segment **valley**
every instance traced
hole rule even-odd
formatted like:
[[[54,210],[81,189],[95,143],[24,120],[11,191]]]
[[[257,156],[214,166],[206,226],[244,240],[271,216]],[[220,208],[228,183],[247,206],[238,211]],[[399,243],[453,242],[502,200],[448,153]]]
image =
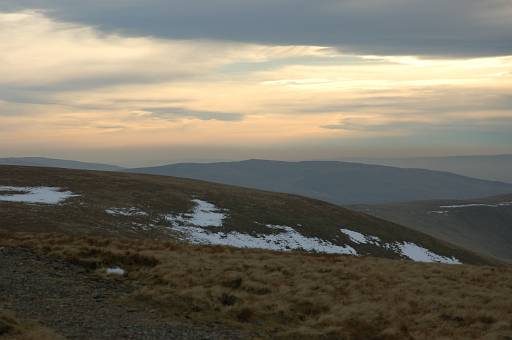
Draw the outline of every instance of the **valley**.
[[[355,205],[349,207],[359,211],[401,224],[468,249],[507,261],[512,261],[512,249],[509,244],[512,239],[512,195],[502,195],[469,200],[436,200],[377,205]]]

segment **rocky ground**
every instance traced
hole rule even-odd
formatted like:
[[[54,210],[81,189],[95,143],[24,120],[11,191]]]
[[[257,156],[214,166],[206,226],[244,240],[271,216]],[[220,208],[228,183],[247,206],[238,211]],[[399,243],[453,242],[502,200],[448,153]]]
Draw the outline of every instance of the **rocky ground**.
[[[148,306],[128,304],[122,299],[134,289],[130,285],[119,279],[103,278],[97,275],[93,275],[88,270],[61,260],[37,254],[27,249],[19,248],[0,248],[0,307],[15,313],[18,318],[36,320],[56,333],[70,339],[229,339],[247,337],[238,331],[228,330],[218,325],[198,325],[191,323],[164,320]]]

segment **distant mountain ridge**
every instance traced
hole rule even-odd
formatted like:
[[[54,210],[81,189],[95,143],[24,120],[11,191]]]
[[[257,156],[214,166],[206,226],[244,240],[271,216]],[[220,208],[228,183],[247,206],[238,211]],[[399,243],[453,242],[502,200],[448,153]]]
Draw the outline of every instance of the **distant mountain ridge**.
[[[501,181],[503,182],[512,183],[512,154],[504,154],[502,155],[488,155],[466,156],[430,157],[401,158],[391,159],[352,159],[355,161],[371,164],[385,165],[389,166],[426,169],[438,171],[446,171],[462,175],[481,179]]]
[[[120,171],[124,168],[118,166],[106,164],[98,163],[93,163],[69,160],[48,158],[42,157],[10,157],[8,158],[0,158],[0,165],[12,165],[27,166],[50,167],[83,170],[111,171]]]
[[[414,169],[346,162],[330,161],[315,161],[293,162],[258,160],[254,159],[240,162],[201,163],[185,163],[143,168],[129,169],[129,172],[183,177],[265,190],[297,194],[318,199],[337,204],[378,203],[436,199],[464,199],[512,193],[512,184],[471,178],[451,173],[420,169]]]
[[[113,165],[37,157],[26,157],[22,158],[0,158],[0,164],[30,166],[65,168],[83,170],[110,171],[122,171],[163,175],[197,179],[264,190],[297,194],[343,205],[350,204],[372,204],[439,199],[467,199],[512,193],[512,184],[471,178],[446,172],[413,168],[405,168],[350,162],[328,161],[312,161],[294,162],[259,160],[251,160],[236,162],[198,163],[182,163],[151,167],[128,169]]]

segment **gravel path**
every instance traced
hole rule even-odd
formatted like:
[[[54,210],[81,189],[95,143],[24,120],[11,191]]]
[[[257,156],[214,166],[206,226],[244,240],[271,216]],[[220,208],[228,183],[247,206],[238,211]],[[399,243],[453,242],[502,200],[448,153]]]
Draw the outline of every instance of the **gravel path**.
[[[112,280],[107,280],[87,273],[85,269],[60,260],[39,255],[26,249],[12,248],[0,248],[0,305],[16,313],[20,318],[36,320],[69,339],[228,339],[247,338],[239,332],[228,330],[216,325],[208,326],[203,325],[199,326],[177,322],[170,322],[159,319],[157,314],[150,309],[125,305],[118,302],[119,298],[130,292],[131,288],[126,284]]]

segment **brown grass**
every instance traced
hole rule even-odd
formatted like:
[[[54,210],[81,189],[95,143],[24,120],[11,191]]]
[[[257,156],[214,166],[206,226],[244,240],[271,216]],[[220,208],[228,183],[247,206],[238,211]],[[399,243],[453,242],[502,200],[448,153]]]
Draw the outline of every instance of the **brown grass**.
[[[424,264],[382,259],[298,253],[279,253],[257,250],[245,250],[223,247],[190,246],[176,243],[145,240],[119,240],[91,237],[78,237],[55,235],[10,234],[0,237],[0,245],[19,245],[33,247],[94,269],[99,273],[105,265],[119,265],[128,271],[127,279],[140,286],[132,297],[131,302],[151,304],[167,316],[207,321],[219,321],[284,338],[389,339],[431,339],[435,338],[464,339],[486,338],[493,339],[512,335],[512,269],[508,267],[494,267],[458,265]]]

